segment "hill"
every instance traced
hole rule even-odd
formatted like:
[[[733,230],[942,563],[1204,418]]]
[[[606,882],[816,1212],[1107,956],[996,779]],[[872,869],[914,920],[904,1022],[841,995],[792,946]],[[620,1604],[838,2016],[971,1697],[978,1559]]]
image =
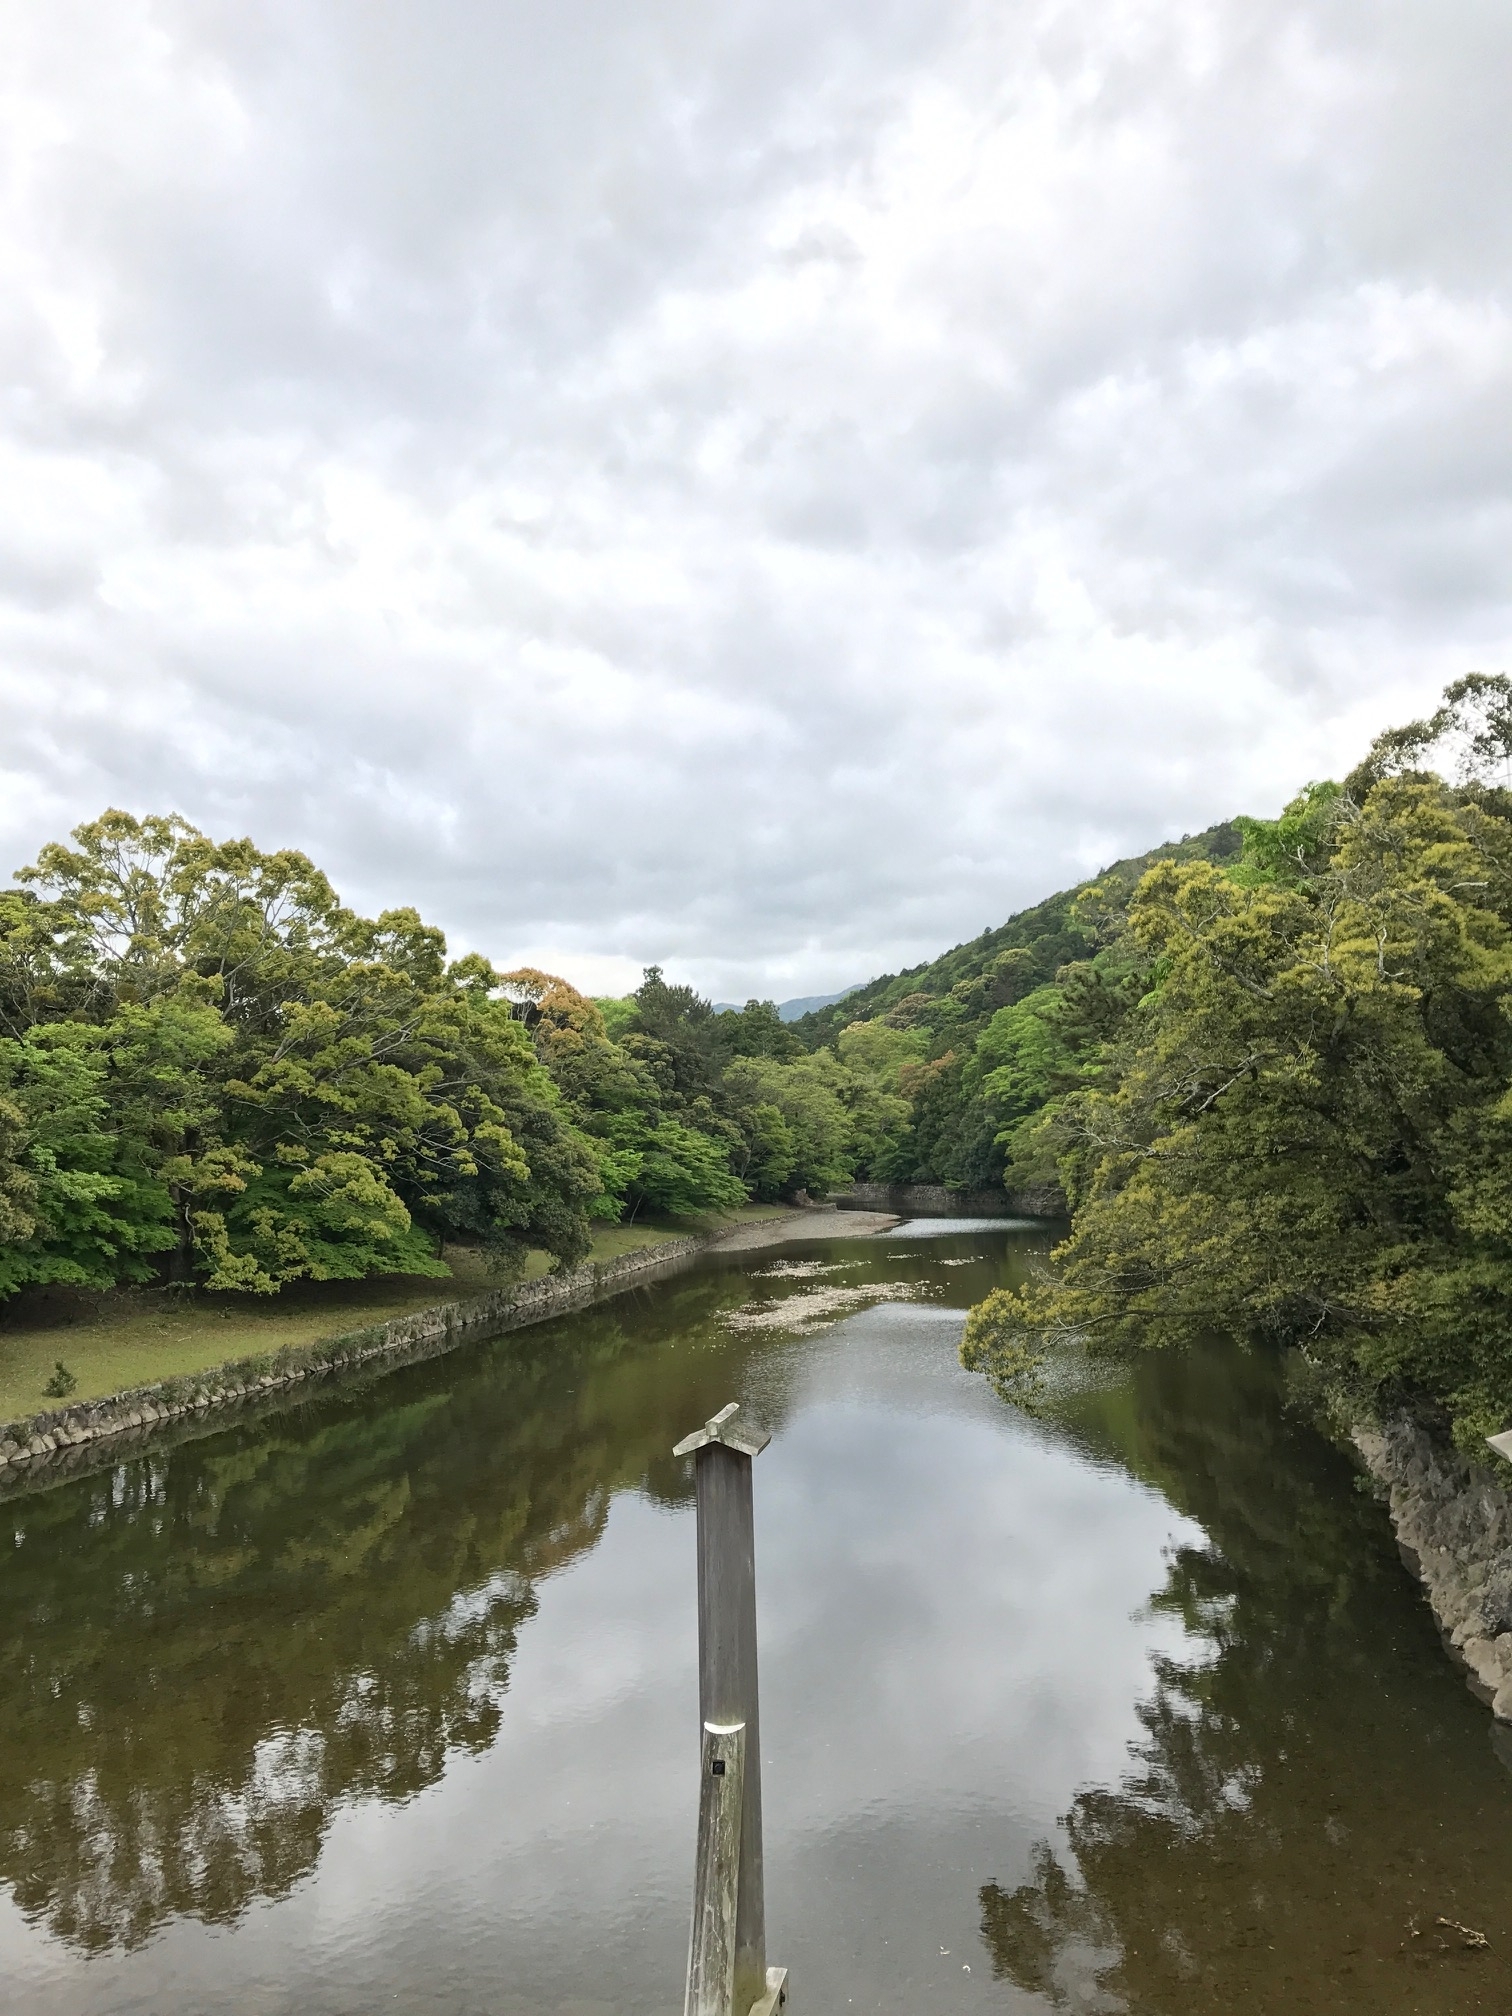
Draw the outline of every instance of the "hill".
[[[952,1035],[958,1039],[975,1023],[984,1023],[994,1011],[1053,981],[1061,966],[1086,957],[1086,937],[1070,923],[1073,905],[1096,885],[1108,885],[1111,900],[1126,899],[1146,870],[1161,860],[1236,860],[1242,849],[1240,827],[1229,821],[1115,863],[1101,873],[1011,916],[1003,923],[919,966],[879,977],[787,1020],[809,1050],[832,1046],[841,1030],[853,1023],[891,1016],[908,1004],[899,1020],[935,1023],[932,1005],[955,1000],[966,1013],[952,1019]]]

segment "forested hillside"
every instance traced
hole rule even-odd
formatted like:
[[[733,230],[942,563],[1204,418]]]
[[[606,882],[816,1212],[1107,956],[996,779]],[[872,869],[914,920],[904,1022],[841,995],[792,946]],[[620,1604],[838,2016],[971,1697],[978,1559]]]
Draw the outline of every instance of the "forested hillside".
[[[1087,939],[1073,920],[1073,910],[1093,886],[1132,891],[1144,871],[1160,860],[1231,860],[1239,855],[1243,838],[1238,824],[1230,821],[1116,863],[1096,877],[1051,896],[929,962],[895,975],[883,975],[844,995],[840,1001],[796,1019],[791,1026],[810,1049],[832,1044],[844,1026],[895,1012],[905,1001],[926,999],[937,1005],[930,1010],[931,1026],[962,1028],[969,1019],[1008,1004],[1007,997],[1053,980],[1060,966],[1083,955]],[[958,1005],[945,1009],[947,998]]]
[[[791,1025],[810,1049],[833,1048],[843,1057],[886,1054],[894,1059],[894,1081],[909,1099],[909,1120],[870,1175],[977,1189],[1002,1180],[1006,1161],[1023,1150],[1018,1125],[1075,1080],[1120,1010],[1129,968],[1121,921],[1141,876],[1157,862],[1235,862],[1243,845],[1240,827],[1228,822],[1113,865],[1102,874],[1046,900],[925,965],[872,981],[832,1006]],[[1030,1180],[1045,1177],[1044,1160],[1031,1157],[1017,1172]]]

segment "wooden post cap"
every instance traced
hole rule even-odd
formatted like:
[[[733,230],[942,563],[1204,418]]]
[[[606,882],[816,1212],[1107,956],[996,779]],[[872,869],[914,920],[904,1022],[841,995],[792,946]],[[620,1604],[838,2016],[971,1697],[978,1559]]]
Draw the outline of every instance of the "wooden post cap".
[[[771,1439],[770,1433],[733,1426],[733,1419],[739,1411],[738,1403],[731,1402],[720,1410],[701,1427],[676,1444],[672,1453],[677,1457],[687,1456],[708,1445],[718,1443],[753,1458],[762,1452]]]

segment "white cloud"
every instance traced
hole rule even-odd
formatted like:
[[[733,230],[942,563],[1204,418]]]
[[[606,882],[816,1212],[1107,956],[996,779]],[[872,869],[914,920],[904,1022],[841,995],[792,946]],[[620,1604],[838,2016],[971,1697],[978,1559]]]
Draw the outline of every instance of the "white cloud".
[[[256,9],[128,3],[0,9],[0,843],[14,862],[107,802],[181,809],[207,827],[307,847],[365,907],[406,900],[501,959],[545,958],[603,987],[657,958],[725,997],[835,985],[940,948],[1110,858],[1242,808],[1267,810],[1464,670],[1506,663],[1512,623],[1509,137],[1500,109],[1512,21],[1456,0],[1427,19],[1355,4],[888,5],[647,5],[290,0]]]

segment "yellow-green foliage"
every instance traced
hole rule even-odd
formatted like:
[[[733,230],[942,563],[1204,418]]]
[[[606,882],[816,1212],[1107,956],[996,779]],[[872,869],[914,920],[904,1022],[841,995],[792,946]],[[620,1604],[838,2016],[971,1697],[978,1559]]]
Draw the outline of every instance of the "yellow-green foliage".
[[[1465,1440],[1506,1422],[1512,1397],[1512,805],[1500,790],[1451,786],[1429,773],[1378,774],[1354,778],[1351,795],[1315,786],[1260,838],[1236,874],[1207,863],[1162,863],[1143,877],[1128,916],[1128,943],[1146,964],[1150,990],[1104,1052],[1102,1082],[1071,1094],[1048,1123],[1075,1218],[1051,1272],[1020,1295],[996,1294],[971,1315],[964,1353],[1015,1392],[1032,1390],[1038,1353],[1071,1335],[1095,1349],[1179,1344],[1213,1328],[1296,1341],[1355,1399],[1420,1391],[1443,1403]]]

